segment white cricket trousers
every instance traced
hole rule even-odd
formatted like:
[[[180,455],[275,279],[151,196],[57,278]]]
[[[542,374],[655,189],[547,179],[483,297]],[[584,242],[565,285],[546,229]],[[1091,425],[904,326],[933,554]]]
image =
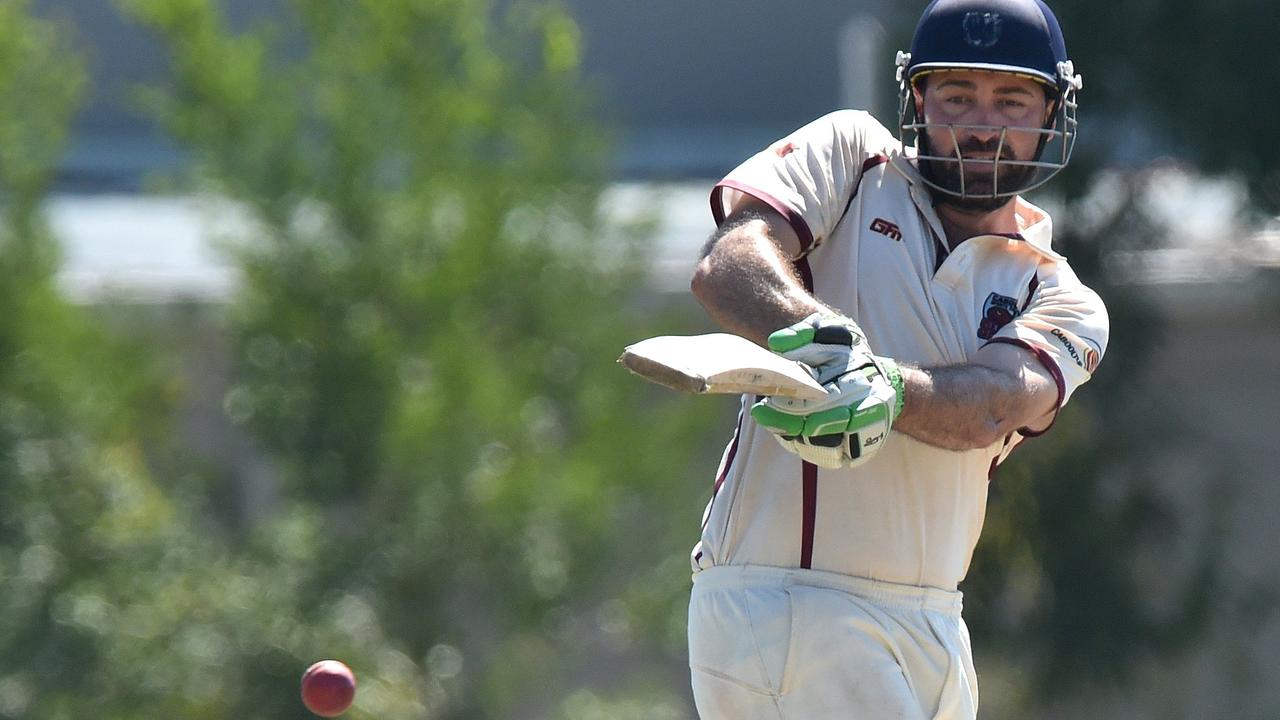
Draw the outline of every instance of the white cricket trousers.
[[[961,617],[961,593],[937,589],[887,583],[820,571],[754,566],[717,566],[695,573],[689,611],[689,650],[693,695],[702,720],[821,720],[832,718],[855,720],[975,720],[978,695],[968,631]]]

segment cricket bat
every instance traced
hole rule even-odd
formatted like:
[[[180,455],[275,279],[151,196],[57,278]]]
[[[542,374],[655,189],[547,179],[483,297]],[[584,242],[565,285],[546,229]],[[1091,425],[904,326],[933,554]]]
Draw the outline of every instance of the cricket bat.
[[[724,333],[712,333],[689,336],[660,336],[647,339],[627,346],[618,361],[635,374],[654,383],[683,392],[695,394],[742,394],[773,395],[805,399],[822,399],[828,394],[803,364],[786,359],[740,336]]]

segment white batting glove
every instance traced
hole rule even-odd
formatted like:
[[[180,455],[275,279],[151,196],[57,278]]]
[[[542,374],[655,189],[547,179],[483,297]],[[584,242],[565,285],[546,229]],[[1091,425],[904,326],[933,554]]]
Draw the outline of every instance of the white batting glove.
[[[812,367],[815,377],[828,389],[828,396],[820,400],[804,400],[776,397],[767,398],[753,405],[751,415],[761,425],[772,432],[783,446],[808,461],[825,468],[851,467],[864,463],[881,447],[902,407],[904,395],[901,374],[894,360],[873,355],[860,328],[850,319],[840,316],[826,316],[815,313],[804,320],[774,333],[769,338],[769,349]]]

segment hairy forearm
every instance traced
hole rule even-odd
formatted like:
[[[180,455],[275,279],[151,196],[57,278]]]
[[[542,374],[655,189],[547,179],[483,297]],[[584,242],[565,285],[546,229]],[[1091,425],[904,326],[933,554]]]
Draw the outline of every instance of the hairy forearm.
[[[806,290],[791,264],[768,235],[767,225],[762,220],[755,220],[734,228],[712,239],[696,269],[691,286],[693,293],[714,321],[727,330],[764,345],[770,333],[826,308]]]
[[[1025,386],[1017,378],[981,365],[960,365],[930,368],[901,365],[906,395],[902,413],[894,422],[893,429],[933,446],[953,450],[966,450],[986,447],[1017,429],[1021,423],[1017,420],[1019,403],[1025,400]]]

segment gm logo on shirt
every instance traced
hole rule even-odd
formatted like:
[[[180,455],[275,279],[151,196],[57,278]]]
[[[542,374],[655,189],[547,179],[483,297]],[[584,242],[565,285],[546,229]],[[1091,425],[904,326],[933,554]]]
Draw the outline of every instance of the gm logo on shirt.
[[[869,229],[874,232],[884,235],[896,241],[902,241],[902,235],[899,226],[887,220],[877,217],[872,222]]]

